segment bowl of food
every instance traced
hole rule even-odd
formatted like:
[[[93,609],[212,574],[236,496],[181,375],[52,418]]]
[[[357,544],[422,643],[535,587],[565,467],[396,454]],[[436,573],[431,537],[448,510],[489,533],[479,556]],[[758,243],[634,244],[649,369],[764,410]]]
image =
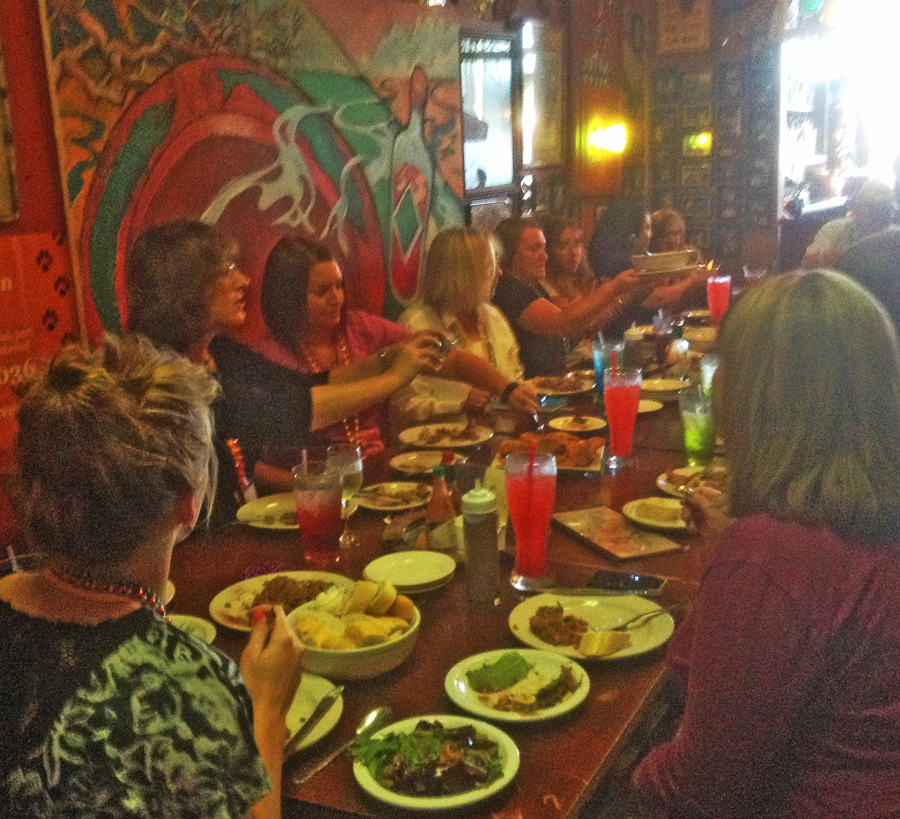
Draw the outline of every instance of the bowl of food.
[[[420,612],[411,599],[398,593],[391,584],[357,581],[350,589],[335,589],[331,595],[324,595],[292,611],[286,620],[305,644],[304,670],[337,681],[343,681],[373,678],[394,669],[410,656],[417,640],[421,621]]]
[[[670,251],[633,256],[634,269],[647,274],[657,274],[683,272],[699,264],[699,253],[695,248],[675,251]]]

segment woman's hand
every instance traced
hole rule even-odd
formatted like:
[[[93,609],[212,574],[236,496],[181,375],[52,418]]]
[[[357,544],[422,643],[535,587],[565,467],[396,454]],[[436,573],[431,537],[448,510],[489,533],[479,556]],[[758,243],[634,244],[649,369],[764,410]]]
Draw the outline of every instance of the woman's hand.
[[[521,384],[510,393],[508,401],[510,407],[517,412],[530,416],[537,413],[539,405],[538,395],[532,385],[528,384]]]
[[[286,622],[283,609],[279,604],[270,610],[256,609],[251,613],[252,627],[248,643],[241,656],[240,669],[253,704],[255,717],[283,723],[300,683],[302,668],[303,646],[299,638]]]
[[[440,335],[430,331],[422,331],[416,333],[407,341],[400,345],[396,345],[390,365],[389,371],[399,375],[405,385],[409,382],[422,370],[433,373],[441,369],[442,360],[438,352],[440,343]]]
[[[464,411],[470,411],[479,413],[485,410],[491,398],[490,393],[485,390],[473,387],[469,392],[462,406]]]
[[[689,489],[684,493],[685,519],[691,529],[696,532],[705,540],[710,543],[716,540],[723,531],[730,526],[734,519],[728,514],[725,494],[710,487],[700,486],[693,489]]]

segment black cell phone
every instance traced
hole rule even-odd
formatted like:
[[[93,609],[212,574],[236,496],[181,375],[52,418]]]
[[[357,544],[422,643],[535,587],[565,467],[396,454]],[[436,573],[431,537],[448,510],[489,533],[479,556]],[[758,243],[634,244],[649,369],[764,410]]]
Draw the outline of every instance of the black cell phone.
[[[587,582],[586,586],[611,591],[616,591],[647,596],[654,596],[659,595],[666,583],[666,579],[651,575],[641,574],[636,574],[600,569]]]

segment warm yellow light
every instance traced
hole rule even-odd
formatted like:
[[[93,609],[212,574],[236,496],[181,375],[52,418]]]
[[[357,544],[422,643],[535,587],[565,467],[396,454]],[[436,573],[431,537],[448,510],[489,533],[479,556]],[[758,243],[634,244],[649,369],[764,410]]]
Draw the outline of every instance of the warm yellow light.
[[[588,146],[596,151],[604,150],[613,153],[623,153],[627,143],[627,130],[624,124],[618,123],[604,128],[600,126],[589,132],[587,139]]]

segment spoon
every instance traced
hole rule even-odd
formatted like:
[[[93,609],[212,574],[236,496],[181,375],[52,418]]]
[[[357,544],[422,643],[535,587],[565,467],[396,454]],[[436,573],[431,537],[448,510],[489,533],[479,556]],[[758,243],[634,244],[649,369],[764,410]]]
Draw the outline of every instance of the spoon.
[[[292,781],[296,785],[302,785],[326,767],[338,756],[344,752],[355,742],[368,737],[387,725],[392,717],[394,711],[388,706],[382,706],[374,709],[364,716],[357,727],[354,736],[313,766],[294,776]]]

